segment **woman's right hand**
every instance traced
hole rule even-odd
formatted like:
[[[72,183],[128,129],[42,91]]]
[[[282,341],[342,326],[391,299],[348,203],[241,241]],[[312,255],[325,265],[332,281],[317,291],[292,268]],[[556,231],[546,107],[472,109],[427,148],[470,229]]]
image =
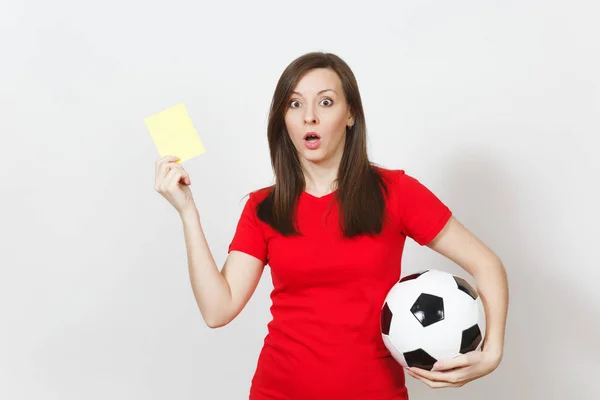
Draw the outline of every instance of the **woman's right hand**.
[[[189,187],[191,183],[190,177],[181,164],[175,163],[180,159],[175,156],[166,156],[156,161],[155,175],[155,190],[168,200],[180,214],[189,209],[195,207],[195,205],[191,191]]]

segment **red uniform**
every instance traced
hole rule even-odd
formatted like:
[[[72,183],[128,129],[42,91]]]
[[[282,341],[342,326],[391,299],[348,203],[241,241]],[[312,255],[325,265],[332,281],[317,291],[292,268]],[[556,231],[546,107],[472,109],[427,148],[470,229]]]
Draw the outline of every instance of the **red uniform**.
[[[389,213],[382,233],[376,237],[362,236],[351,239],[344,239],[339,227],[335,192],[318,198],[303,191],[299,200],[297,214],[299,229],[304,236],[285,238],[257,217],[255,207],[268,193],[266,188],[251,194],[243,210],[229,249],[244,252],[270,265],[273,283],[271,317],[250,390],[250,400],[284,399],[289,400],[408,400],[403,368],[392,357],[382,341],[380,330],[380,310],[388,291],[401,277],[401,262],[406,236],[423,245],[429,243],[444,226],[452,215],[450,209],[425,186],[402,170],[394,170],[376,167],[387,179],[386,209]]]

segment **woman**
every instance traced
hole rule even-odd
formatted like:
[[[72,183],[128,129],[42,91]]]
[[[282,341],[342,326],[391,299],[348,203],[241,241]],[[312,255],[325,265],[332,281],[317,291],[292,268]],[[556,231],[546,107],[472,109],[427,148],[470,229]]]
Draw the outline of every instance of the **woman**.
[[[251,193],[241,215],[223,269],[219,271],[207,244],[189,187],[191,179],[175,157],[165,157],[156,163],[156,188],[178,211],[183,221],[192,287],[204,321],[212,328],[224,326],[240,313],[255,290],[266,263],[270,266],[273,280],[272,317],[250,389],[250,399],[367,399],[371,400],[408,399],[404,371],[384,346],[380,333],[379,310],[388,291],[400,279],[402,251],[407,237],[438,252],[458,264],[474,277],[487,313],[487,333],[482,350],[438,362],[432,371],[409,368],[406,373],[432,387],[456,387],[488,374],[498,366],[502,357],[508,293],[505,270],[498,257],[457,221],[448,207],[416,179],[399,170],[386,169],[370,162],[367,155],[365,118],[357,83],[351,70],[343,60],[331,53],[309,53],[295,60],[285,69],[275,89],[268,125],[270,156],[276,179],[276,184]]]

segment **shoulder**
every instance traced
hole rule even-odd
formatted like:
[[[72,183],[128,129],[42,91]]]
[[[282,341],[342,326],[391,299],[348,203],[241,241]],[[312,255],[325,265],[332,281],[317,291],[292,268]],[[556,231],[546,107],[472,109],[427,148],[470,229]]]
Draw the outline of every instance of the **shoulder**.
[[[374,168],[379,174],[387,185],[387,190],[389,197],[392,202],[403,202],[408,198],[423,199],[430,195],[430,189],[416,177],[410,174],[404,169],[398,169],[386,168],[378,166],[374,166]]]
[[[397,186],[399,182],[407,176],[405,169],[399,169],[387,168],[376,164],[372,164],[372,169],[377,172],[379,176],[383,178],[384,181],[390,185]]]
[[[257,189],[249,193],[248,203],[249,202],[253,202],[251,203],[257,204],[263,201],[269,194],[272,190],[273,190],[274,186],[267,186],[269,187],[265,187]]]
[[[410,190],[416,187],[423,186],[420,180],[414,176],[410,174],[404,169],[394,169],[382,167],[377,165],[373,165],[373,169],[377,171],[384,178],[392,184],[395,188],[399,188],[403,190]]]

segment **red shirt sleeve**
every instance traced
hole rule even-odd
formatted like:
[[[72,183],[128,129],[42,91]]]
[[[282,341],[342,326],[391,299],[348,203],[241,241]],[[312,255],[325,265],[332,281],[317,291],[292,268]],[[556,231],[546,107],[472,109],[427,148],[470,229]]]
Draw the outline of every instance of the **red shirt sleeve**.
[[[411,238],[421,246],[425,245],[432,241],[445,225],[452,215],[452,213],[448,206],[441,201],[435,194],[419,181],[415,178],[405,173],[404,169],[399,171],[398,178],[398,204],[402,230],[405,235]]]
[[[228,248],[228,252],[234,250],[246,253],[260,260],[265,264],[267,263],[267,243],[259,220],[256,213],[256,207],[258,204],[255,194],[251,193],[243,209],[240,217],[232,240]]]

